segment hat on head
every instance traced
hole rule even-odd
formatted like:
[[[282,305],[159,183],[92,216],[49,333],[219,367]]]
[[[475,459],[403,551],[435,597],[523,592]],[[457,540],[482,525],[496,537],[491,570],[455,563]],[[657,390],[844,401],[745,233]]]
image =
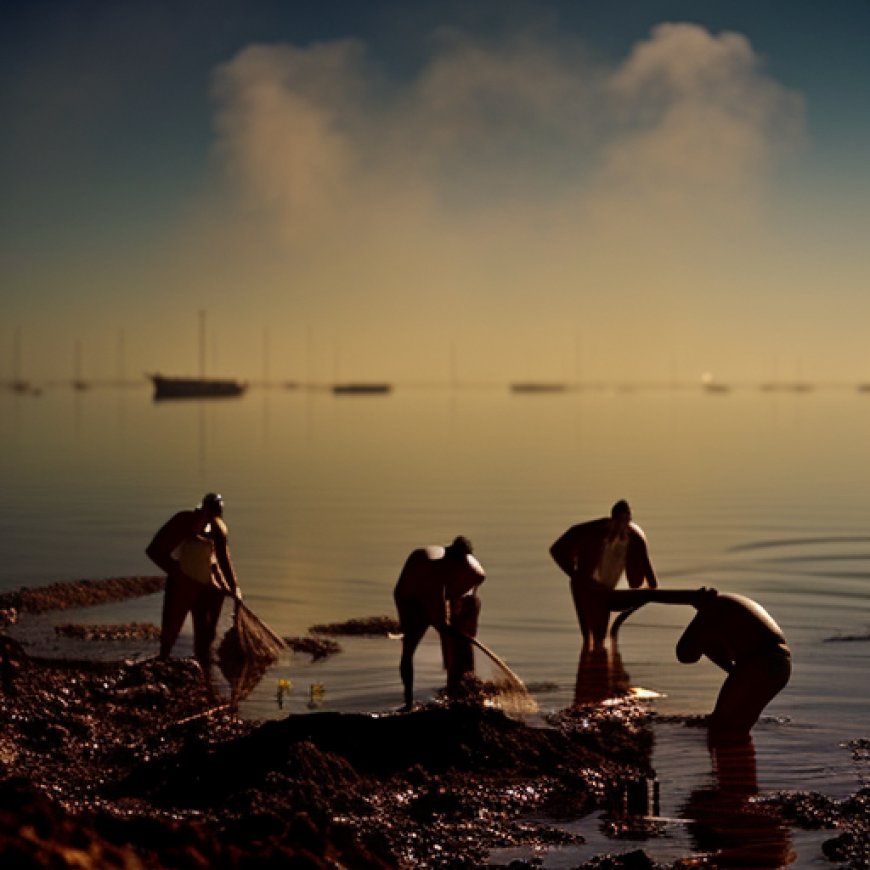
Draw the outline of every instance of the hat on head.
[[[218,514],[222,512],[223,506],[222,496],[220,494],[213,492],[209,492],[204,496],[200,505],[200,508],[210,511],[212,513]]]

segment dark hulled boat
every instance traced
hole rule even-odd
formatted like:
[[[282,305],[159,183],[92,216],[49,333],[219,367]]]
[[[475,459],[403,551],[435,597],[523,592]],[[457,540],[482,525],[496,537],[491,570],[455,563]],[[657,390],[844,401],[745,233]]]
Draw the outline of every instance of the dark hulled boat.
[[[196,377],[172,377],[155,374],[149,376],[154,385],[154,399],[216,398],[235,397],[242,395],[247,388],[247,384],[233,379],[227,379]]]
[[[386,394],[391,392],[392,387],[390,383],[376,382],[349,382],[333,384],[332,389],[333,393],[337,395],[371,395]]]

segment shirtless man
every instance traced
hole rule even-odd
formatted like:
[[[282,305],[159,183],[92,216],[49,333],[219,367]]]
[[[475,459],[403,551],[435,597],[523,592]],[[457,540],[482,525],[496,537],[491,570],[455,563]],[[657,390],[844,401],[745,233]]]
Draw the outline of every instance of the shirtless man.
[[[740,595],[711,591],[699,596],[696,605],[698,612],[681,637],[676,648],[677,659],[683,663],[696,663],[704,654],[728,674],[720,691],[710,722],[709,732],[711,743],[745,740],[766,706],[788,683],[791,673],[791,656],[783,632],[766,610],[753,600]]]
[[[192,615],[194,638],[194,654],[203,670],[206,681],[210,682],[211,647],[215,638],[218,621],[224,598],[229,595],[239,598],[240,594],[227,543],[228,531],[223,518],[223,504],[221,496],[215,493],[207,493],[197,508],[176,513],[157,532],[146,550],[146,555],[167,574],[163,606],[160,647],[160,658],[168,658],[188,613]]]
[[[631,589],[638,589],[645,584],[651,589],[658,587],[657,578],[649,557],[645,535],[639,526],[632,522],[631,509],[626,501],[620,500],[613,505],[610,516],[573,526],[566,531],[550,548],[551,557],[570,578],[570,586],[584,645],[590,642],[596,647],[601,647],[606,637],[610,613],[613,608],[612,593],[624,571]]]
[[[441,635],[442,655],[452,683],[459,668],[465,668],[465,662],[454,666],[452,661],[456,654],[455,641],[462,642],[465,633],[460,628],[476,630],[480,604],[476,594],[477,588],[485,579],[485,571],[472,553],[472,545],[465,537],[457,537],[448,547],[430,546],[414,550],[407,559],[395,586],[394,597],[403,634],[400,673],[404,688],[405,709],[410,709],[413,704],[413,656],[428,627],[433,626]]]

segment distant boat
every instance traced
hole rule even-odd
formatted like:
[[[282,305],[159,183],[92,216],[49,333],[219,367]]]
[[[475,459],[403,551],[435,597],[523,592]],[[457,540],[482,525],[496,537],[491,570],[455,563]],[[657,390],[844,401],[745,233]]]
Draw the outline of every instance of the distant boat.
[[[392,385],[388,383],[376,382],[348,382],[346,383],[337,383],[332,385],[332,392],[337,395],[381,395],[390,393],[392,389]]]
[[[206,339],[206,314],[204,310],[199,311],[199,369],[200,373],[199,377],[175,376],[164,376],[159,374],[147,375],[152,381],[155,389],[154,400],[204,398],[221,398],[238,397],[247,390],[248,384],[234,379],[224,379],[205,376]]]
[[[9,382],[9,388],[15,393],[21,395],[41,395],[41,390],[33,386],[29,381],[17,378]]]
[[[714,394],[724,394],[730,392],[730,386],[726,384],[714,382],[711,382],[703,384],[703,388],[706,392]]]
[[[567,389],[567,385],[559,382],[516,382],[510,384],[510,391],[517,393],[544,393],[565,392]]]
[[[225,379],[198,377],[169,377],[158,374],[148,375],[155,387],[154,400],[196,398],[213,398],[236,397],[242,395],[247,388],[247,383],[231,379]]]
[[[799,381],[797,382],[765,382],[760,387],[761,390],[767,392],[773,392],[777,391],[784,392],[805,393],[814,390],[814,385],[807,382]]]
[[[74,376],[71,382],[72,388],[77,391],[84,391],[89,389],[90,385],[82,376],[82,349],[81,342],[77,341],[75,344],[74,363]]]

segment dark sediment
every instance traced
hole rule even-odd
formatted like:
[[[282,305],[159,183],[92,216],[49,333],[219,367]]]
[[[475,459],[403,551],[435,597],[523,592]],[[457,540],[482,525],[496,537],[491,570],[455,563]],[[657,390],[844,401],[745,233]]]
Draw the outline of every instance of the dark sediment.
[[[146,640],[158,640],[160,636],[160,628],[156,624],[131,622],[123,624],[105,624],[95,625],[73,624],[63,624],[55,626],[55,633],[60,636],[98,642],[113,641]]]
[[[568,710],[551,718],[548,728],[531,727],[473,701],[434,704],[411,713],[378,715],[317,713],[262,723],[244,721],[208,697],[198,664],[189,660],[122,662],[35,661],[17,643],[0,632],[0,867],[48,867],[196,868],[225,866],[372,867],[481,867],[492,848],[521,845],[542,847],[573,842],[564,830],[525,820],[532,816],[571,820],[602,807],[627,806],[647,789],[653,735],[647,711],[638,703]],[[870,790],[865,789],[843,802],[816,795],[778,795],[765,800],[770,810],[796,826],[838,828],[825,845],[825,854],[843,868],[867,868]],[[602,868],[655,868],[647,854],[637,848],[622,855],[598,857],[583,866]],[[61,602],[106,595],[110,583],[67,591],[54,589],[50,600]],[[25,595],[2,606],[40,613],[47,597]],[[396,625],[370,632],[371,621],[352,620],[329,628],[353,626],[349,634],[386,633]],[[112,594],[139,588],[155,591],[149,584],[123,583]],[[860,761],[870,745],[858,740],[852,748]],[[630,837],[656,836],[638,829],[629,831]],[[534,857],[512,866],[537,866]]]
[[[340,636],[383,636],[401,632],[401,628],[397,620],[388,616],[375,616],[377,617],[355,618],[343,622],[324,624],[318,624],[310,627],[309,632],[313,634],[320,634]]]
[[[649,732],[640,713],[579,730],[568,716],[548,728],[532,728],[474,704],[435,705],[407,714],[366,715],[312,714],[263,723],[242,722],[227,709],[211,707],[197,664],[188,660],[123,663],[35,663],[10,638],[3,638],[11,677],[0,702],[0,864],[13,857],[22,866],[71,866],[190,867],[297,861],[308,867],[481,867],[489,848],[520,843],[569,842],[568,834],[518,820],[533,808],[570,807],[573,814],[599,807],[609,791],[626,787],[644,773],[633,762],[645,758]],[[601,750],[623,726],[626,735],[617,751]]]
[[[284,637],[283,639],[289,648],[294,652],[311,655],[312,661],[317,661],[336,654],[342,651],[342,647],[335,641],[329,638],[311,637]]]
[[[119,601],[162,591],[165,584],[165,577],[137,576],[94,580],[82,580],[56,583],[32,589],[24,588],[14,591],[0,594],[0,609],[13,609],[21,613],[42,613],[47,611],[87,607]]]

